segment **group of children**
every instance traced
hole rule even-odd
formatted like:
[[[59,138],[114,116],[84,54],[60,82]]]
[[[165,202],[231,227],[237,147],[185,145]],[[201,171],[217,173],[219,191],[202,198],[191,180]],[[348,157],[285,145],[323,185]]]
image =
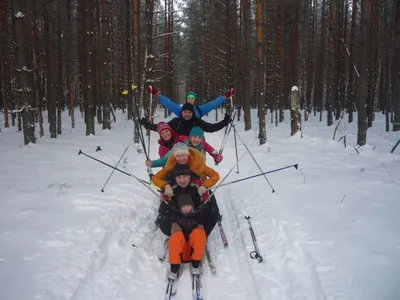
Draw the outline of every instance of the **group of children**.
[[[144,118],[139,122],[146,128],[158,132],[160,136],[158,153],[161,158],[154,160],[145,160],[146,167],[161,167],[163,168],[152,177],[152,183],[163,191],[163,200],[160,205],[157,221],[161,231],[169,237],[168,245],[170,268],[167,276],[171,279],[176,279],[181,263],[191,261],[193,274],[201,274],[200,263],[204,255],[207,237],[221,218],[214,194],[210,197],[208,190],[219,181],[219,174],[213,169],[206,165],[206,152],[210,155],[217,165],[223,160],[223,156],[207,143],[204,136],[204,132],[214,132],[222,129],[232,121],[228,114],[223,120],[214,124],[206,122],[200,118],[217,107],[235,94],[232,88],[226,94],[202,106],[196,106],[197,96],[194,92],[189,92],[186,97],[186,102],[182,107],[164,96],[154,89],[149,88],[149,92],[159,98],[160,102],[178,116],[167,122],[161,122],[157,124],[150,123]]]

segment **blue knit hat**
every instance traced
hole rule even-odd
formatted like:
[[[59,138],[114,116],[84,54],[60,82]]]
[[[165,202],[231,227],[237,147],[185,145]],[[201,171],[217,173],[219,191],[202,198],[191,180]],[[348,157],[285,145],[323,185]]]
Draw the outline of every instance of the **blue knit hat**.
[[[193,127],[191,131],[190,130],[189,138],[193,136],[199,136],[203,141],[204,139],[204,131],[199,127]]]
[[[198,98],[197,94],[195,92],[189,91],[186,96],[186,103],[187,101],[188,96],[192,96],[196,99],[195,100],[194,104],[197,102]]]

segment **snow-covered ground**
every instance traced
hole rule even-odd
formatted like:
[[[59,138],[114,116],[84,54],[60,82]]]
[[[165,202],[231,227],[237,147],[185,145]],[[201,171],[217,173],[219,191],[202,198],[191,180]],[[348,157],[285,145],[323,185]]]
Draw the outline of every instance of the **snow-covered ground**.
[[[281,300],[308,299],[378,300],[400,299],[400,148],[390,155],[390,150],[399,138],[399,133],[384,132],[384,119],[379,113],[373,127],[368,130],[368,144],[356,151],[356,124],[341,123],[336,140],[332,141],[334,127],[329,128],[315,116],[303,124],[304,137],[290,137],[290,126],[287,122],[275,127],[268,116],[267,131],[268,143],[258,146],[256,112],[254,112],[253,130],[245,132],[242,121],[237,124],[238,132],[264,171],[299,163],[299,170],[291,168],[266,176],[277,192],[273,193],[264,176],[222,187],[216,193],[229,246],[224,249],[217,228],[211,235],[209,246],[218,272],[213,276],[205,264],[203,280],[205,299],[264,299]],[[124,150],[132,141],[133,124],[124,120],[125,116],[119,113],[111,131],[103,131],[98,127],[95,136],[86,137],[83,121],[78,119],[76,129],[70,130],[68,115],[64,118],[63,134],[54,140],[43,138],[33,145],[23,146],[22,133],[16,132],[16,128],[2,129],[0,137],[0,300],[85,300],[160,299],[165,289],[166,262],[160,262],[156,256],[156,246],[163,241],[162,233],[152,231],[159,200],[132,177],[115,172],[102,194],[101,190],[112,169],[77,153],[79,149],[114,166]],[[147,181],[143,154],[136,151],[142,147],[132,143],[120,167]],[[234,169],[225,182],[259,173],[258,167],[247,153],[239,164],[239,175]],[[223,178],[236,161],[232,132],[224,153],[224,160],[217,169]],[[264,262],[259,263],[248,255],[254,249],[245,216],[250,216]],[[178,287],[177,299],[191,299],[190,273],[185,269]],[[207,140],[218,149],[225,131],[207,135]],[[152,133],[151,158],[157,158],[157,133]],[[247,150],[238,137],[239,158]],[[338,139],[347,133],[347,149]],[[214,122],[214,113],[207,120]]]

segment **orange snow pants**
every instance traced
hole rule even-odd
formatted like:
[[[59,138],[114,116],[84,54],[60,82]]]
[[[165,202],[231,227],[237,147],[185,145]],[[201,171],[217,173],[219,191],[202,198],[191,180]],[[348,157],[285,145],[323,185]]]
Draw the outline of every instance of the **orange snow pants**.
[[[205,251],[206,239],[206,235],[204,229],[195,228],[189,236],[188,242],[187,243],[184,236],[181,231],[177,231],[171,234],[170,238],[168,242],[169,252],[169,260],[170,264],[179,264],[193,260],[202,260]]]

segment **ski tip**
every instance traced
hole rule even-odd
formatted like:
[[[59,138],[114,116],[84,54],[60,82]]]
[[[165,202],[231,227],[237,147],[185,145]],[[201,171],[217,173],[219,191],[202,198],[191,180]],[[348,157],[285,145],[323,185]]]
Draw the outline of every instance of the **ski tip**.
[[[294,166],[297,171],[298,168],[298,164],[295,164]]]
[[[272,193],[275,193],[275,190],[273,188]]]
[[[132,244],[133,247],[136,247],[135,244]]]
[[[95,152],[102,151],[101,147],[99,146],[98,145],[95,151]]]
[[[81,148],[78,153],[78,155],[82,154]]]

